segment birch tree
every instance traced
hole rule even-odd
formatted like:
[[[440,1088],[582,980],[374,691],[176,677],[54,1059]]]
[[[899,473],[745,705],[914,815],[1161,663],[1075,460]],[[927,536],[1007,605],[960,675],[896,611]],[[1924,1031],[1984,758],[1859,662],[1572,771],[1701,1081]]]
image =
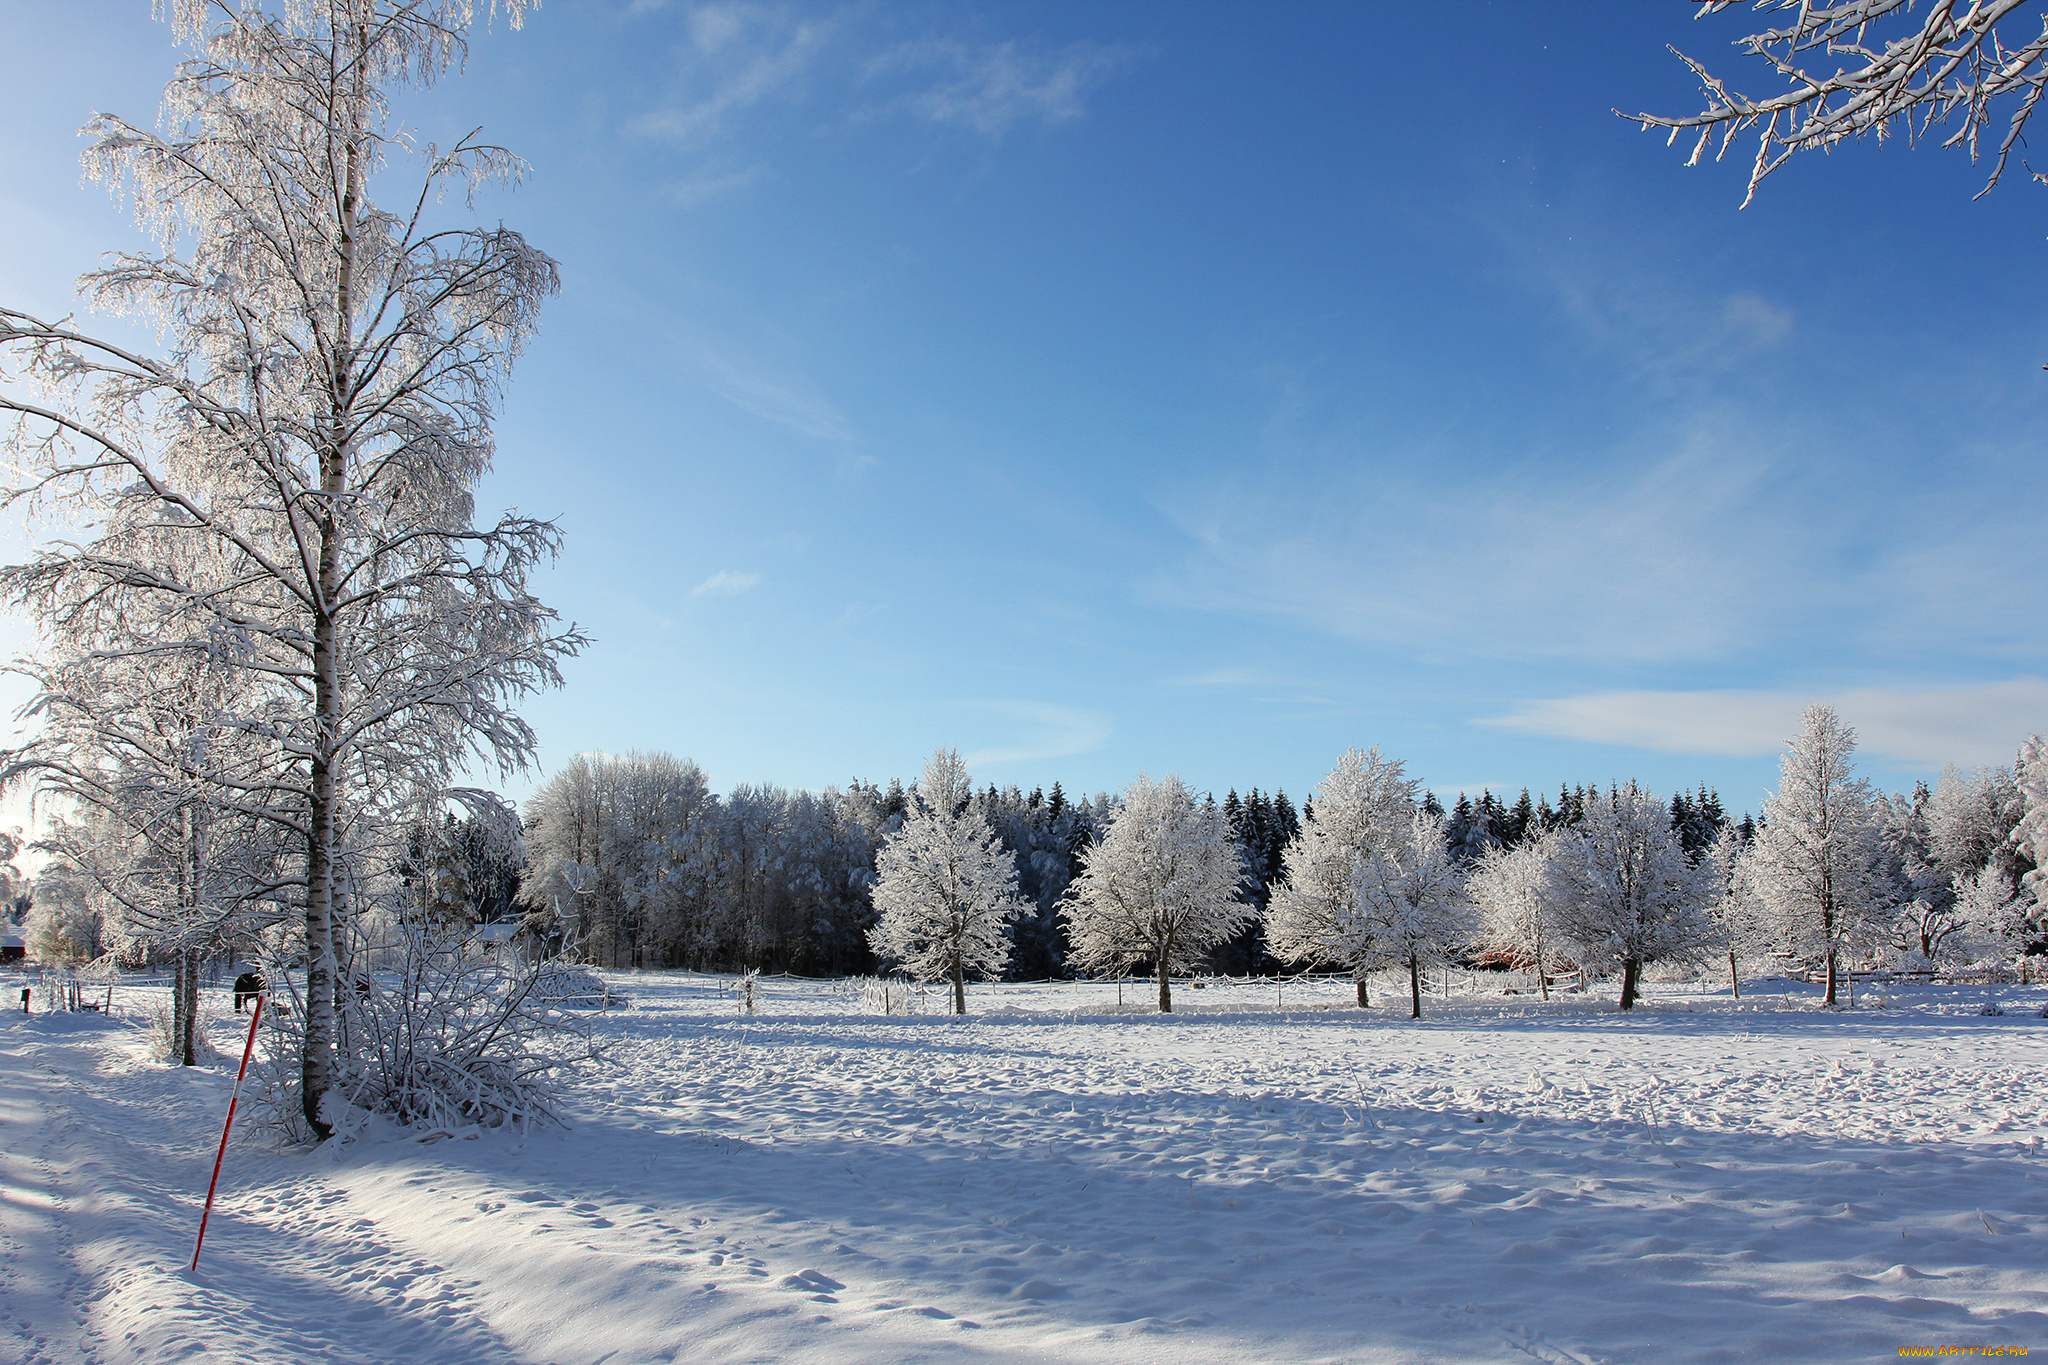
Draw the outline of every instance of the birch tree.
[[[161,134],[105,114],[88,124],[87,172],[130,200],[152,249],[117,256],[82,282],[91,305],[154,322],[171,348],[153,357],[55,320],[0,307],[0,410],[16,418],[6,442],[19,472],[6,502],[92,521],[147,522],[194,548],[171,562],[224,565],[223,584],[202,586],[105,543],[50,544],[0,578],[6,596],[52,630],[60,603],[113,583],[192,606],[205,629],[158,642],[162,655],[229,649],[235,666],[260,684],[231,722],[285,759],[276,793],[299,847],[291,885],[302,912],[307,966],[300,1098],[315,1133],[330,1131],[322,1106],[336,1075],[334,994],[351,836],[434,797],[466,760],[513,770],[529,760],[535,740],[512,706],[527,691],[559,682],[558,662],[583,642],[526,590],[529,571],[557,550],[554,526],[515,514],[478,527],[472,492],[491,462],[493,407],[510,364],[537,326],[539,303],[558,287],[555,263],[508,228],[451,228],[436,221],[441,195],[517,178],[521,164],[505,150],[472,139],[419,149],[391,115],[390,90],[433,81],[461,62],[476,0],[289,0],[237,8],[174,0],[176,35],[196,49],[167,87]],[[417,167],[415,190],[391,213],[370,198],[403,161]],[[396,852],[402,838],[357,840]]]
[[[1159,1010],[1172,1012],[1171,973],[1190,969],[1207,950],[1251,921],[1254,912],[1237,897],[1244,881],[1227,823],[1219,808],[1199,800],[1177,775],[1155,782],[1142,775],[1127,787],[1105,830],[1083,853],[1084,868],[1069,888],[1064,914],[1073,947],[1069,961],[1083,969],[1118,968],[1149,960],[1156,975]]]
[[[1319,786],[1313,801],[1314,816],[1285,847],[1281,884],[1275,889],[1267,910],[1266,932],[1269,949],[1282,959],[1339,962],[1353,971],[1358,1006],[1368,1006],[1368,973],[1384,955],[1375,942],[1370,920],[1359,908],[1358,870],[1368,857],[1393,852],[1406,839],[1415,809],[1417,781],[1405,775],[1403,762],[1384,758],[1376,747],[1366,751],[1349,749]]]
[[[878,851],[873,901],[880,919],[868,937],[878,957],[898,963],[917,980],[951,982],[954,1014],[966,1014],[966,978],[999,974],[1010,955],[1007,927],[1029,908],[1018,894],[1015,863],[972,796],[972,782],[956,751],[942,748],[933,754],[913,792],[903,825]]]
[[[195,1064],[199,962],[276,914],[279,828],[273,820],[279,768],[275,746],[253,738],[232,720],[250,697],[249,679],[219,649],[209,654],[159,646],[205,631],[205,615],[178,598],[80,575],[43,598],[43,624],[51,640],[41,657],[14,665],[37,686],[27,717],[39,723],[32,740],[0,761],[0,785],[30,784],[51,825],[38,847],[70,868],[101,908],[108,940],[125,953],[141,952],[173,966],[171,1038],[176,1061]],[[176,563],[176,546],[156,525],[137,525],[121,508],[97,538],[96,548],[195,585],[220,586],[203,565]]]
[[[1802,730],[1781,758],[1781,787],[1764,801],[1763,820],[1749,864],[1756,891],[1792,946],[1825,956],[1827,1005],[1836,1003],[1839,953],[1882,908],[1883,894],[1875,798],[1867,779],[1854,777],[1855,733],[1826,705],[1814,705],[1804,712]]]

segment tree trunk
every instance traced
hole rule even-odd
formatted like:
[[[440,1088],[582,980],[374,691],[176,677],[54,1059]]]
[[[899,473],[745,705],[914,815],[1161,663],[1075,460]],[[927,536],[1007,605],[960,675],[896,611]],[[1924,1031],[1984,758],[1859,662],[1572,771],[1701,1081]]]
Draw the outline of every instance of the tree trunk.
[[[954,1009],[955,1015],[963,1015],[967,1012],[964,982],[964,964],[962,956],[956,953],[952,962],[952,974]]]
[[[183,998],[183,1021],[178,1041],[182,1066],[194,1066],[198,1062],[196,1041],[199,1029],[198,1012],[198,951],[187,947],[181,954],[178,982],[178,992]]]
[[[1419,972],[1419,962],[1417,956],[1411,953],[1408,959],[1408,965],[1411,984],[1411,1018],[1418,1019],[1422,1018],[1421,1005],[1421,992]]]
[[[1823,1005],[1833,1006],[1837,999],[1837,928],[1835,907],[1832,896],[1832,880],[1824,869],[1821,890],[1823,940],[1827,946],[1826,963],[1826,989]]]
[[[337,968],[333,916],[336,794],[331,741],[339,726],[339,685],[335,654],[335,624],[324,603],[316,618],[314,657],[317,751],[311,760],[305,922],[307,983],[301,1079],[303,1112],[315,1133],[323,1140],[332,1133],[320,1110],[333,1076]],[[336,572],[333,540],[339,535],[330,513],[322,523],[321,578],[324,592]]]
[[[186,971],[191,954],[189,949],[179,948],[172,960],[172,1011],[168,1060],[179,1066],[193,1066],[196,1061],[192,1041],[194,1006],[193,993],[190,988],[195,979]]]
[[[1172,1006],[1170,986],[1166,955],[1161,952],[1156,968],[1158,991],[1158,1008],[1163,1013],[1172,1013]]]
[[[1359,1008],[1369,1008],[1367,973],[1361,968],[1355,976],[1356,1002]]]
[[[1619,1008],[1625,1011],[1633,1008],[1637,999],[1637,982],[1640,966],[1636,959],[1630,958],[1622,962],[1623,973]]]
[[[336,247],[338,263],[332,348],[325,357],[329,429],[320,434],[321,503],[315,515],[318,540],[317,579],[312,607],[314,731],[310,761],[306,909],[307,991],[301,1074],[303,1110],[314,1132],[323,1140],[332,1133],[320,1110],[333,1081],[337,975],[334,860],[338,826],[337,771],[344,708],[338,655],[343,643],[334,610],[340,595],[341,506],[349,476],[353,392],[354,255],[364,176],[362,139],[368,66],[360,59],[356,62],[342,150],[344,171]],[[359,57],[368,49],[367,33],[358,23],[354,48]]]
[[[168,1040],[169,1054],[163,1060],[177,1062],[182,1052],[181,1044],[185,1034],[185,1021],[186,1001],[184,993],[183,952],[181,948],[172,959],[172,988],[170,1036]]]
[[[1739,989],[1739,978],[1735,951],[1731,948],[1728,954],[1731,977],[1731,988],[1732,998],[1739,1000],[1740,996]]]

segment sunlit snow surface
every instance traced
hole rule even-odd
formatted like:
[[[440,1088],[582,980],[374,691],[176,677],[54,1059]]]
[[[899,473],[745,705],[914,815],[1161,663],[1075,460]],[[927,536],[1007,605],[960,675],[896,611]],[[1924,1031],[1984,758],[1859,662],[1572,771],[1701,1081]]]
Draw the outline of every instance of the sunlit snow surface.
[[[184,1272],[228,1080],[142,1061],[139,1032],[85,1016],[12,1014],[0,1026],[0,1360],[349,1362],[1134,1361],[1858,1361],[1896,1358],[1901,1345],[2048,1345],[2048,1029],[2042,988],[1900,988],[1888,1008],[1816,1013],[1813,987],[1757,984],[1742,999],[1667,985],[1631,1017],[1600,1001],[1476,995],[1431,1002],[1419,1025],[1400,1002],[1346,1009],[1347,986],[1243,986],[1180,991],[1178,1015],[1113,1015],[1114,985],[977,987],[970,1019],[869,1016],[831,984],[765,980],[759,1014],[738,1015],[730,980],[680,974],[614,974],[633,1006],[599,1020],[616,1059],[575,1101],[573,1129],[422,1144],[387,1134],[312,1156],[237,1143],[198,1276]]]

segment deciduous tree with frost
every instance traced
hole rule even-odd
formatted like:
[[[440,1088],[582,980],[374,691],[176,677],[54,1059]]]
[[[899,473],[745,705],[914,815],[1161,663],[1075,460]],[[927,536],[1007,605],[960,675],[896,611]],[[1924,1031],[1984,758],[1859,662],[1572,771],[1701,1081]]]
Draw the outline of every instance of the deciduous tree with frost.
[[[1238,896],[1244,879],[1225,816],[1213,803],[1201,802],[1177,775],[1156,782],[1142,775],[1127,787],[1105,830],[1083,853],[1084,869],[1069,888],[1063,913],[1073,947],[1069,960],[1083,969],[1122,968],[1143,960],[1153,963],[1161,1012],[1172,1010],[1170,974],[1191,968],[1208,949],[1239,931],[1255,914]]]
[[[951,982],[955,1014],[966,1014],[966,979],[999,974],[1011,954],[1007,927],[1029,908],[1017,893],[1016,865],[974,799],[971,779],[956,751],[942,748],[932,755],[915,787],[902,826],[878,851],[873,901],[880,918],[869,939],[878,957],[896,963],[918,980]]]
[[[1284,850],[1282,883],[1274,890],[1267,912],[1266,935],[1268,949],[1285,960],[1339,963],[1352,970],[1359,1007],[1368,1005],[1367,975],[1386,955],[1376,946],[1371,923],[1359,905],[1357,877],[1363,861],[1375,854],[1393,852],[1407,837],[1416,806],[1416,780],[1406,777],[1402,761],[1385,759],[1376,747],[1368,750],[1349,749],[1319,786],[1313,801],[1314,816]]]
[[[50,823],[38,847],[89,891],[103,921],[104,939],[126,956],[142,956],[173,969],[169,1039],[174,1060],[193,1065],[204,1048],[196,1034],[200,962],[219,951],[241,945],[282,914],[281,845],[292,821],[274,799],[281,770],[276,749],[230,719],[247,711],[251,682],[228,658],[162,647],[205,627],[204,614],[163,593],[79,576],[43,600],[45,640],[41,656],[13,666],[37,687],[29,713],[39,725],[27,744],[0,759],[0,785],[30,784]],[[94,549],[195,585],[207,582],[206,566],[177,563],[178,546],[154,526],[129,524],[130,506],[101,526]]]
[[[1657,797],[1632,782],[1603,796],[1588,797],[1581,821],[1558,834],[1548,867],[1562,930],[1589,962],[1613,964],[1621,970],[1620,1008],[1634,1007],[1642,968],[1652,963],[1684,956],[1712,942],[1714,932],[1703,911],[1712,893],[1710,876],[1690,864],[1670,826],[1668,808]]]
[[[1712,937],[1727,957],[1732,998],[1740,999],[1740,956],[1771,946],[1762,907],[1754,891],[1747,862],[1751,846],[1743,840],[1737,826],[1724,826],[1702,855],[1699,865],[1705,884],[1705,913],[1712,928]]]
[[[2031,864],[2033,869],[2022,874],[2019,885],[2032,923],[2037,930],[2048,923],[2048,740],[2033,734],[2021,745],[2013,772],[2020,793],[2021,815],[2011,838],[2016,849]]]
[[[1802,731],[1781,758],[1781,787],[1764,801],[1763,822],[1748,862],[1753,884],[1777,930],[1794,950],[1825,955],[1827,1005],[1836,1003],[1839,956],[1847,944],[1885,911],[1876,801],[1868,780],[1854,776],[1855,733],[1828,706],[1816,704],[1804,712]]]
[[[93,305],[140,315],[160,327],[171,349],[153,357],[56,321],[0,307],[0,409],[17,419],[6,441],[17,471],[6,500],[18,509],[52,505],[81,521],[150,521],[190,547],[170,562],[224,567],[208,590],[99,545],[49,545],[0,584],[47,627],[54,602],[118,582],[196,607],[204,628],[159,642],[161,653],[224,654],[260,685],[234,723],[288,760],[274,795],[295,812],[306,968],[299,1097],[314,1132],[330,1131],[321,1105],[335,1081],[337,937],[348,931],[338,887],[367,877],[349,849],[402,848],[402,838],[352,839],[350,830],[402,823],[470,760],[511,769],[530,759],[535,738],[511,707],[527,691],[558,682],[558,661],[583,643],[526,590],[529,572],[556,552],[555,526],[513,514],[479,527],[472,494],[491,461],[494,398],[558,280],[554,262],[505,227],[459,227],[440,221],[442,195],[517,176],[521,164],[505,150],[471,140],[424,148],[393,121],[386,92],[407,82],[429,83],[462,61],[477,0],[287,0],[239,7],[173,0],[175,32],[198,49],[167,87],[162,134],[103,114],[89,124],[88,172],[131,199],[153,248],[119,256],[84,282]],[[404,161],[419,167],[416,190],[392,213],[371,200]],[[504,0],[516,26],[522,0]]]
[[[1693,115],[1618,114],[1645,127],[1698,132],[1687,165],[1696,165],[1718,138],[1717,161],[1746,132],[1755,134],[1756,148],[1744,203],[1749,204],[1762,180],[1799,152],[1831,151],[1852,138],[1901,136],[1914,142],[1938,137],[1942,145],[1992,157],[1987,191],[2001,176],[2048,84],[2048,27],[2035,0],[1936,0],[1918,9],[1910,0],[1758,0],[1753,9],[1786,13],[1786,24],[1745,35],[1734,44],[1761,62],[1761,75],[1781,89],[1751,97],[1685,54],[1672,49],[1700,80],[1707,107]],[[1701,19],[1735,7],[1736,0],[1704,0],[1694,12]],[[1982,146],[1987,136],[1996,139],[1994,150]]]
[[[1506,957],[1511,964],[1535,971],[1543,1000],[1549,1000],[1548,969],[1563,935],[1547,869],[1553,842],[1551,835],[1539,834],[1514,847],[1497,846],[1483,854],[1471,868],[1466,887],[1479,916],[1480,942]]]
[[[1443,817],[1419,811],[1411,816],[1406,835],[1392,848],[1369,855],[1359,866],[1357,880],[1358,908],[1390,959],[1407,967],[1411,986],[1411,1018],[1421,1018],[1421,968],[1426,964],[1446,960],[1466,946],[1475,928],[1463,873],[1450,856]]]
[[[2024,937],[2029,927],[2031,903],[2018,893],[2007,873],[1997,866],[1986,866],[1974,874],[1961,878],[1957,886],[1956,914],[1962,925],[1972,936],[1974,949],[1998,960],[2006,960],[2025,951]]]

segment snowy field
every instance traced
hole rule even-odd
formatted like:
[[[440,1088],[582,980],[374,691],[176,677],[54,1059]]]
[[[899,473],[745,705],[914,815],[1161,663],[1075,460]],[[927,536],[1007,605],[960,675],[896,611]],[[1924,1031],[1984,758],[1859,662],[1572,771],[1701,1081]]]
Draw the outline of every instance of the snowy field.
[[[1177,993],[1178,1015],[1114,1014],[1114,985],[976,987],[969,1019],[864,1015],[843,988],[766,980],[758,1014],[739,1015],[730,980],[681,974],[615,974],[633,1005],[599,1020],[616,1062],[577,1098],[573,1129],[423,1143],[385,1134],[311,1156],[237,1142],[198,1276],[184,1272],[229,1078],[149,1063],[135,1026],[90,1015],[0,1015],[0,1359],[9,1362],[759,1362],[1876,1361],[1917,1346],[2048,1346],[2048,1029],[2046,988],[1898,988],[1888,1008],[1814,1012],[1815,987],[1759,984],[1741,1000],[1664,986],[1632,1017],[1597,999],[1433,998],[1420,1025],[1394,1000],[1369,1012],[1341,1008],[1346,986],[1222,987]],[[218,1046],[233,1046],[233,1015],[213,1025]]]

